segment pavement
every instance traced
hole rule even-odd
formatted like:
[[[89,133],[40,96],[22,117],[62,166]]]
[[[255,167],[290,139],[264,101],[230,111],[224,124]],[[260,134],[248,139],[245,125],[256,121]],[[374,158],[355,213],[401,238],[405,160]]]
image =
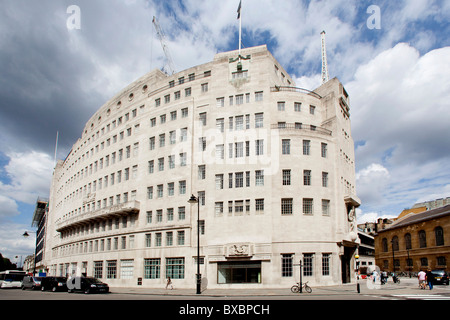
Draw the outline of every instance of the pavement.
[[[289,297],[302,296],[319,299],[327,299],[333,297],[344,300],[353,296],[364,296],[368,298],[372,296],[397,297],[416,295],[442,295],[450,297],[450,286],[444,285],[434,286],[433,290],[421,290],[418,286],[418,280],[415,278],[401,278],[401,283],[397,284],[393,283],[390,277],[388,283],[384,285],[374,283],[370,280],[359,280],[359,291],[356,283],[331,286],[322,286],[312,287],[312,293],[306,293],[303,289],[303,293],[291,293],[290,288],[272,288],[250,289],[207,289],[202,291],[201,296],[215,298],[231,298],[240,299],[264,297]],[[135,287],[131,288],[121,287],[111,287],[110,290],[113,293],[139,295],[154,295],[160,296],[162,295],[184,297],[187,299],[194,299],[199,296],[196,292],[195,288],[174,288],[173,290],[162,288],[151,288]]]

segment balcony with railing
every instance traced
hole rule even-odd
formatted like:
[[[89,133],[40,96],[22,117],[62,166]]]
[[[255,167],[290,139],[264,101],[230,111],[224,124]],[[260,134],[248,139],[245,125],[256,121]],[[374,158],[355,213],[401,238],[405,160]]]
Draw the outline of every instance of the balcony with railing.
[[[60,232],[66,229],[79,225],[84,225],[96,221],[106,220],[111,218],[116,217],[138,213],[140,209],[140,202],[135,200],[128,202],[117,204],[92,211],[87,212],[62,219],[56,222],[56,231]]]
[[[277,124],[273,124],[271,125],[271,129],[285,130],[294,131],[298,131],[300,134],[300,131],[305,131],[312,132],[324,135],[331,136],[333,132],[329,130],[321,127],[299,123],[294,123],[278,122]]]

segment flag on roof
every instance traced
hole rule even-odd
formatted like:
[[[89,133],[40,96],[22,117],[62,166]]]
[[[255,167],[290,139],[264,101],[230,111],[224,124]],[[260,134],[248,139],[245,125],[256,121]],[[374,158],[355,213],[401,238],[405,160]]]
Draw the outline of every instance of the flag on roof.
[[[240,1],[237,11],[238,14],[237,19],[240,19],[241,9],[241,4],[242,0],[240,0]]]

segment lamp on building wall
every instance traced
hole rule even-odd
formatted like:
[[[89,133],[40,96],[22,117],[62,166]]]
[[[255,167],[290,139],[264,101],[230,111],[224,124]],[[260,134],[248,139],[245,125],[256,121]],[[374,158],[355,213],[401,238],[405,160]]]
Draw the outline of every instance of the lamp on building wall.
[[[199,198],[196,197],[192,194],[189,200],[188,199],[188,203],[193,204],[197,203],[198,210],[197,221],[197,265],[196,284],[196,294],[201,294],[201,284],[200,263],[200,213],[200,203]]]

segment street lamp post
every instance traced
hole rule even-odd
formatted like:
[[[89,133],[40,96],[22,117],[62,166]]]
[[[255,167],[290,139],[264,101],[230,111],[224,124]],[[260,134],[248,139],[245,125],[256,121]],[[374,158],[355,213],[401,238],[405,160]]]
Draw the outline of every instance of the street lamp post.
[[[33,276],[35,275],[36,271],[36,247],[35,250],[33,260]],[[26,238],[28,238],[30,236],[28,232],[28,231],[25,231],[22,236]],[[30,233],[35,233],[36,235],[36,232],[34,232],[30,231]]]
[[[393,273],[395,274],[396,269],[395,264],[395,256],[394,252],[395,250],[394,245],[395,241],[393,240],[391,240],[392,247],[393,263]]]
[[[197,198],[192,194],[189,200],[188,199],[188,203],[192,204],[197,203],[198,210],[197,219],[197,265],[196,284],[196,294],[201,294],[201,284],[200,263],[200,213],[200,203],[198,198]]]

